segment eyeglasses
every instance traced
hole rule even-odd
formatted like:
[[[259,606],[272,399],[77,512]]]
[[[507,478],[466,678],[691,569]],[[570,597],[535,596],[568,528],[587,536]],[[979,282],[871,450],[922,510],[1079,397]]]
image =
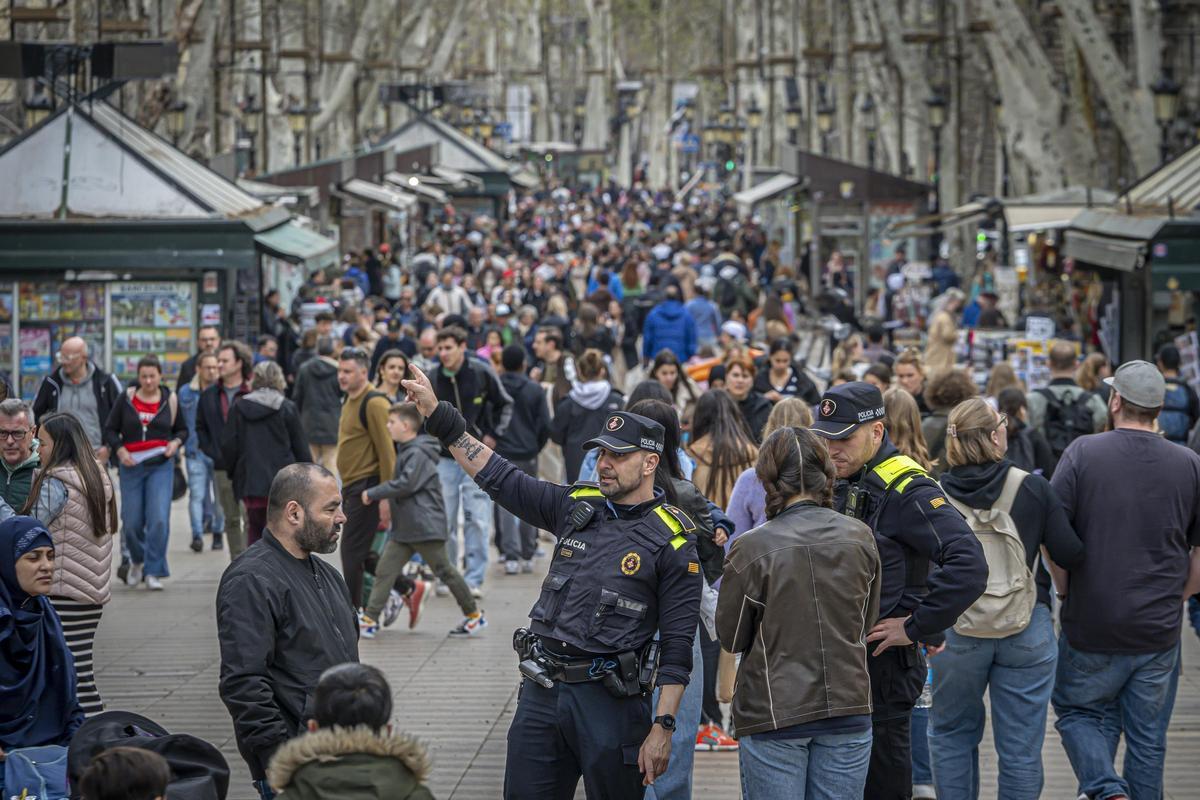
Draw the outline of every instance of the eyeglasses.
[[[28,435],[32,429],[22,429],[18,430],[0,430],[0,441],[6,441],[10,440],[19,441]]]
[[[992,430],[995,431],[1002,427],[1008,427],[1008,416],[1002,413],[996,425]]]

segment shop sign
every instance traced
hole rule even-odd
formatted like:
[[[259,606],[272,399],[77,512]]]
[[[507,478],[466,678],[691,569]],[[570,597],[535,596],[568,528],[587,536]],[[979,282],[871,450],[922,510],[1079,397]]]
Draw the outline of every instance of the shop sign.
[[[1055,325],[1052,319],[1047,317],[1033,316],[1028,316],[1026,322],[1026,329],[1025,338],[1037,341],[1045,341],[1053,338],[1055,334]]]

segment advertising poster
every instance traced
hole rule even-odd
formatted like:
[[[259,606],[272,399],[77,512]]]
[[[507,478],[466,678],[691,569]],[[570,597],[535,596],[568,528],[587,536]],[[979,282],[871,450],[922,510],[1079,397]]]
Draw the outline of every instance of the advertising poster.
[[[113,371],[123,382],[135,378],[138,362],[145,354],[156,354],[162,363],[164,380],[173,384],[183,363],[188,358],[193,342],[195,317],[194,284],[170,282],[129,282],[112,285],[110,299],[112,322]]]
[[[91,357],[102,365],[105,361],[104,284],[64,282],[60,283],[23,283],[19,285],[18,302],[21,322],[18,346],[18,389],[22,398],[32,400],[42,380],[56,366],[55,357],[63,341],[73,336],[81,336],[88,344]],[[9,293],[1,293],[0,298],[7,298],[7,305],[0,299],[0,347],[4,344],[6,329],[7,339],[11,347],[12,298]]]

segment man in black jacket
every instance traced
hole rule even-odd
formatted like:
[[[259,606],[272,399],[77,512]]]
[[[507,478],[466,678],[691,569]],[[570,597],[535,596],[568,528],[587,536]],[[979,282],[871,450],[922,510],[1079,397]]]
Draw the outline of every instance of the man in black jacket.
[[[190,383],[196,372],[196,361],[201,353],[211,353],[216,354],[218,347],[221,343],[219,330],[214,326],[202,326],[198,332],[198,351],[182,363],[177,379],[176,390]]]
[[[335,477],[321,466],[304,462],[281,469],[271,484],[268,502],[268,528],[261,539],[225,570],[218,589],[216,611],[221,659],[219,693],[231,715],[238,747],[264,800],[273,796],[264,776],[272,754],[280,745],[301,733],[312,713],[309,700],[323,671],[338,664],[358,661],[358,624],[347,586],[334,567],[312,554],[328,554],[335,551],[345,517],[341,504],[341,492]]]
[[[451,326],[438,332],[437,344],[440,367],[432,378],[437,398],[451,403],[466,419],[467,431],[491,447],[507,434],[514,404],[497,377],[485,363],[466,355],[466,333],[461,327]],[[451,562],[458,565],[457,520],[461,501],[464,513],[464,545],[466,560],[464,577],[476,596],[480,596],[488,559],[488,545],[492,537],[491,501],[454,460],[443,446],[438,470],[442,484],[449,530],[447,545]]]
[[[499,381],[512,400],[512,415],[506,435],[497,445],[497,452],[527,474],[537,477],[538,455],[548,440],[550,432],[550,418],[544,390],[525,374],[525,348],[519,344],[512,344],[504,348],[502,355],[503,372]],[[532,572],[532,560],[537,548],[537,528],[496,505],[500,549],[505,562],[505,573],[511,575],[520,572]]]
[[[79,337],[71,337],[63,342],[58,354],[60,366],[44,379],[40,386],[32,407],[35,418],[39,420],[49,414],[59,412],[70,413],[79,420],[101,463],[107,463],[110,454],[103,441],[103,427],[120,394],[121,388],[116,379],[90,360],[87,342]]]
[[[252,356],[248,347],[243,343],[231,340],[222,343],[218,350],[218,364],[220,380],[201,394],[197,411],[196,428],[201,449],[214,463],[214,482],[218,500],[224,512],[231,560],[240,555],[246,548],[245,522],[240,503],[234,493],[231,478],[223,461],[221,450],[222,436],[229,413],[234,403],[250,392],[249,380],[252,369]],[[217,550],[223,547],[222,538],[214,534],[212,549]]]
[[[330,336],[317,339],[316,350],[317,357],[308,360],[300,368],[293,388],[292,399],[300,413],[301,422],[311,450],[312,460],[336,474],[338,431],[342,395],[337,376],[338,363],[334,356],[334,341]]]

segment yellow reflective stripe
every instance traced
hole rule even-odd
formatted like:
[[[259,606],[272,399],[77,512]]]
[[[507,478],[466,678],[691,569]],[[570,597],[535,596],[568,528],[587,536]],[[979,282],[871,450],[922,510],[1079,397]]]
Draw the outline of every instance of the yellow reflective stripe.
[[[590,497],[602,497],[603,493],[598,488],[588,487],[581,487],[570,492],[569,495],[571,498]]]
[[[679,521],[664,508],[660,505],[655,508],[656,515],[669,527],[671,531],[678,535],[683,533],[683,526]],[[675,548],[678,549],[678,544]]]
[[[886,460],[874,468],[873,472],[878,475],[885,485],[891,484],[897,478],[904,473],[914,471],[923,474],[927,473],[919,464],[909,457],[904,455],[896,455]]]
[[[903,479],[898,485],[894,487],[894,491],[898,493],[902,493],[910,482],[913,480],[913,475]]]
[[[687,543],[687,538],[681,534],[678,534],[669,541],[674,550],[677,550],[685,544]]]

